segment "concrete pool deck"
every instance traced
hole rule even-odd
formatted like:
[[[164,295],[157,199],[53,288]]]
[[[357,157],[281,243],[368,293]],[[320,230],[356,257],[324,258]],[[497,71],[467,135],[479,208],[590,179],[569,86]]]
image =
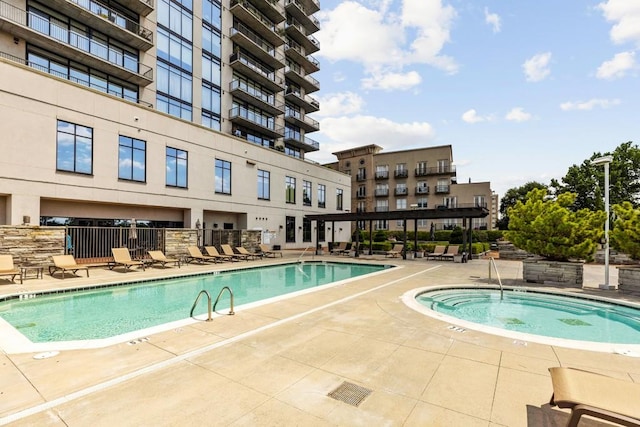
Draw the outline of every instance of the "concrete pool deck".
[[[488,260],[477,260],[464,264],[420,259],[407,260],[373,257],[361,261],[396,263],[400,268],[319,291],[236,312],[235,316],[221,316],[210,322],[201,322],[102,348],[62,351],[53,357],[35,358],[36,353],[0,354],[0,423],[18,426],[138,426],[142,425],[301,426],[560,426],[566,423],[569,412],[548,406],[552,390],[548,367],[572,366],[640,383],[640,358],[611,353],[589,351],[519,341],[468,329],[463,331],[444,322],[420,314],[401,303],[401,296],[411,289],[432,285],[488,283]],[[124,272],[91,268],[91,277],[56,278],[28,279],[22,284],[0,284],[0,295],[146,278],[227,268],[229,264]],[[326,395],[347,381],[372,391],[357,407]],[[604,276],[604,266],[586,265],[585,270],[585,290],[572,290],[617,298],[617,292],[596,289]],[[522,264],[517,261],[495,260],[504,284],[522,285]],[[234,263],[233,267],[258,265],[283,261],[279,259]],[[314,259],[349,261],[354,259],[325,255]],[[284,262],[297,259],[300,253],[285,251]],[[580,426],[606,425],[586,418]],[[615,267],[611,267],[611,283],[617,283]]]

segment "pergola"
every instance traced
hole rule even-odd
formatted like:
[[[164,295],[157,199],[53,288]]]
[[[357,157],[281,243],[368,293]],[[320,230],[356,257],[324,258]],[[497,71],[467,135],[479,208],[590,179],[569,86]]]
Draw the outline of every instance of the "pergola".
[[[369,230],[372,234],[372,229],[373,221],[382,220],[403,220],[404,228],[404,235],[403,242],[406,248],[407,234],[407,224],[409,220],[414,220],[414,238],[415,236],[414,248],[418,246],[417,229],[418,220],[457,219],[462,219],[463,227],[463,245],[472,242],[472,218],[483,218],[488,216],[489,212],[486,206],[473,204],[468,206],[460,205],[454,208],[439,206],[433,209],[420,209],[402,210],[379,212],[353,212],[326,214],[317,214],[305,215],[306,218],[312,221],[323,221],[332,223],[331,231],[332,235],[331,241],[334,242],[335,222],[356,221],[356,231],[360,221],[368,221],[369,225]],[[355,257],[359,257],[359,241],[356,241]],[[319,239],[319,230],[316,226],[316,243]],[[372,251],[373,240],[371,237],[370,242],[370,251]],[[403,251],[403,259],[406,259],[406,251]],[[360,233],[356,233],[356,238],[358,238]],[[316,255],[319,249],[316,246]]]

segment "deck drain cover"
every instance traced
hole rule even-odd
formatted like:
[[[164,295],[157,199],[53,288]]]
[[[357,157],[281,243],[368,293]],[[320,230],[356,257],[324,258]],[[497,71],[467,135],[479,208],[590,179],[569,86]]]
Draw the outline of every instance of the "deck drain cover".
[[[373,391],[368,389],[349,382],[343,382],[340,386],[328,394],[328,396],[338,400],[354,406],[357,406]]]

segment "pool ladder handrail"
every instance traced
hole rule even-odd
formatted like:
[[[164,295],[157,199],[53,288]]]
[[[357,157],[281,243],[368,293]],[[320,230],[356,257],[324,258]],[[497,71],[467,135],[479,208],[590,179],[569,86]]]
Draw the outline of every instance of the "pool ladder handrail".
[[[493,257],[489,257],[489,281],[491,281],[492,280],[491,275],[491,269],[492,265],[493,265],[498,281],[500,289],[500,300],[503,300],[503,287],[497,267],[495,260]]]
[[[194,302],[190,312],[190,317],[193,317],[193,313],[199,301],[203,294],[206,295],[207,301],[208,315],[206,321],[213,321],[212,315],[219,301],[221,296],[225,290],[228,290],[230,297],[230,310],[229,315],[234,315],[234,296],[232,290],[228,286],[224,286],[220,291],[216,299],[215,303],[212,304],[212,298],[207,290],[201,290],[198,294]]]
[[[308,245],[303,251],[301,255],[298,258],[297,262],[301,262],[302,257],[304,256],[306,252],[311,246],[312,245]]]

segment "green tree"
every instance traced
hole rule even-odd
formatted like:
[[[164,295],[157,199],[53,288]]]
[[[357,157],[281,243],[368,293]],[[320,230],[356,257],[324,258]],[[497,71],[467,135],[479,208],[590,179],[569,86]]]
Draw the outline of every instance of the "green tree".
[[[526,202],[526,197],[529,192],[534,189],[547,189],[546,185],[533,181],[531,181],[519,187],[512,188],[508,190],[501,199],[500,204],[500,209],[499,209],[501,216],[497,223],[498,230],[507,230],[509,227],[509,221],[508,208],[515,206],[518,201]]]
[[[567,193],[576,193],[576,200],[573,209],[577,210],[585,208],[593,210],[604,210],[604,167],[591,164],[593,159],[604,156],[600,153],[595,153],[580,165],[574,165],[570,167],[566,175],[561,179],[562,183],[552,179],[550,186],[556,194]],[[635,207],[640,206],[640,148],[630,142],[626,142],[617,147],[612,153],[606,153],[606,155],[612,155],[613,159],[610,165],[610,204],[620,204],[627,200]]]
[[[589,261],[593,259],[597,242],[603,234],[606,215],[603,211],[592,211],[584,208],[577,211],[572,209],[575,203],[576,195],[572,193],[562,193],[555,199],[548,196],[547,190],[539,189],[533,189],[527,196],[526,202],[519,201],[507,211],[510,219],[509,230],[505,234],[506,238],[519,248],[551,260],[564,261],[571,259],[583,259]]]
[[[630,202],[624,202],[611,207],[617,218],[613,221],[613,227],[610,234],[613,245],[618,249],[627,254],[632,258],[637,260],[640,259],[640,210],[633,207]]]

